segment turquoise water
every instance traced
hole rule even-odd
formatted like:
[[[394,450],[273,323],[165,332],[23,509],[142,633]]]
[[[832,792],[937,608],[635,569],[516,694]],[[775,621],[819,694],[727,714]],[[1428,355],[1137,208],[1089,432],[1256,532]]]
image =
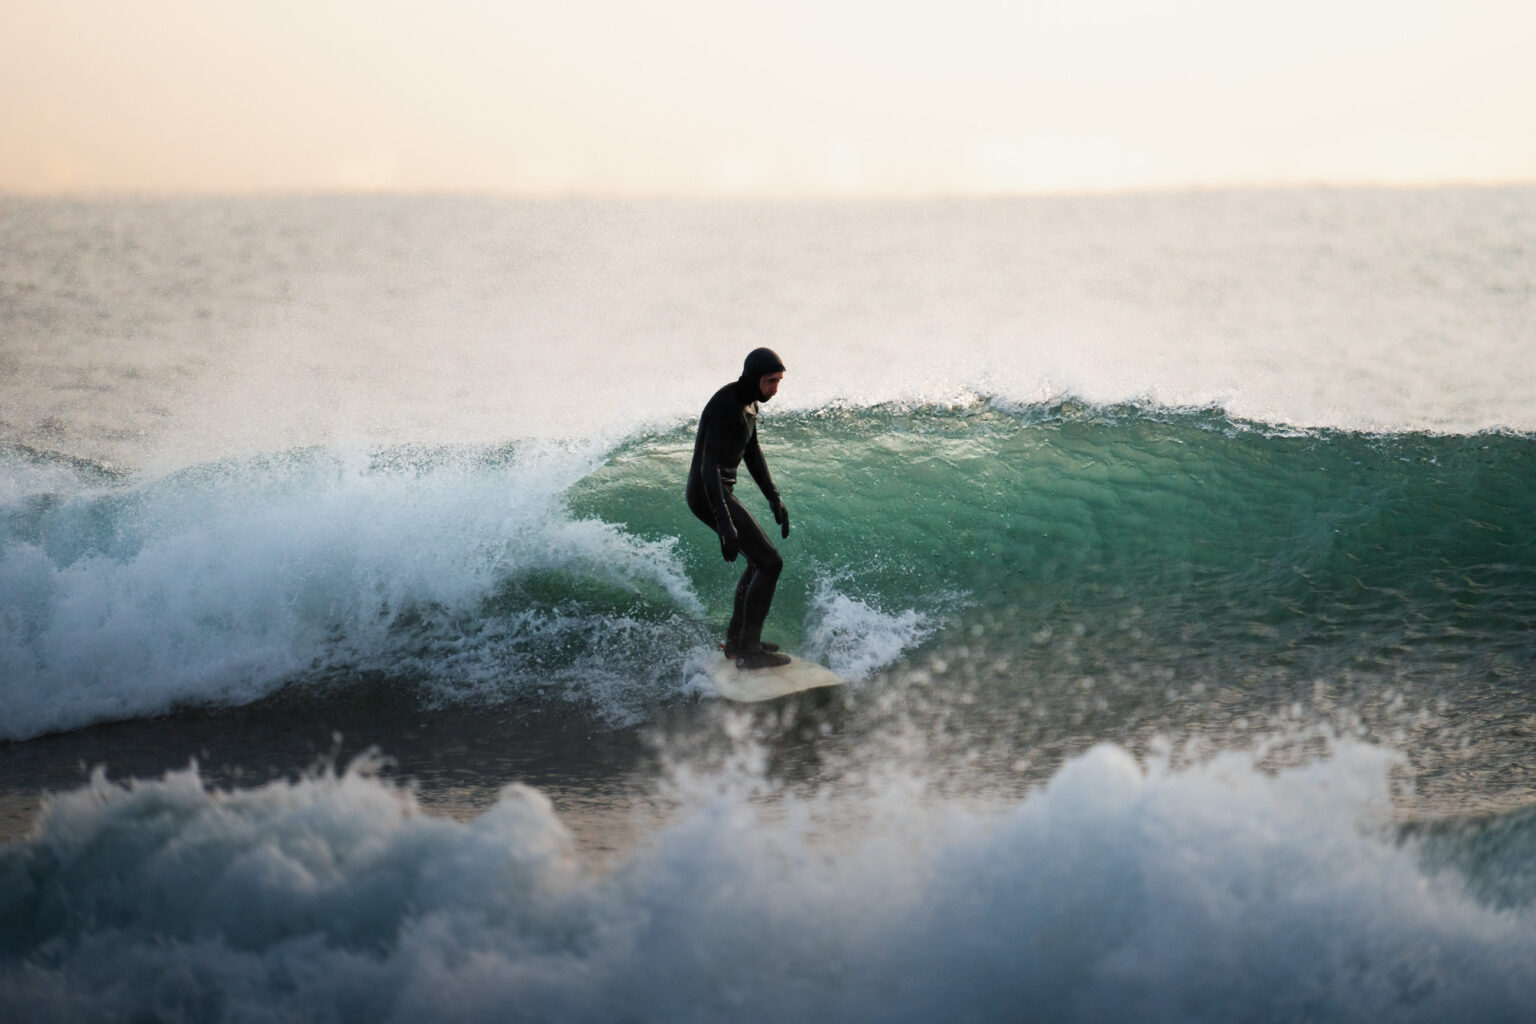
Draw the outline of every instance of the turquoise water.
[[[1529,496],[1536,481],[1536,447],[1529,436],[1497,433],[1457,436],[1284,430],[1230,420],[1222,414],[1068,404],[1007,410],[984,402],[960,408],[831,410],[776,421],[767,444],[797,515],[796,556],[883,607],[940,606],[945,595],[965,593],[959,628],[975,627],[1021,656],[1036,646],[1029,635],[1081,621],[1143,620],[1136,640],[1163,645],[1164,658],[1226,650],[1238,661],[1330,647],[1349,657],[1406,660],[1476,653],[1492,660],[1530,650],[1520,628],[1532,620],[1536,547]],[[689,438],[682,433],[623,445],[606,465],[573,489],[572,505],[644,536],[680,534],[689,569],[709,563],[708,531],[679,530],[673,493]],[[789,595],[780,618],[803,621],[806,606]]]

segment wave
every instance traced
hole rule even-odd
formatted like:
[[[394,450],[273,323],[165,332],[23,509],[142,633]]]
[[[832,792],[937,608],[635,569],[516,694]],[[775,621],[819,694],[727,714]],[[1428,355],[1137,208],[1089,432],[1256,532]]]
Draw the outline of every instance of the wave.
[[[934,636],[974,663],[987,651],[1017,676],[1026,665],[1047,675],[1066,671],[1050,659],[1069,650],[1185,667],[1212,658],[1211,676],[1241,677],[1230,668],[1242,664],[1388,664],[1402,668],[1459,661],[1497,672],[1529,659],[1536,601],[1536,439],[1524,434],[1376,434],[1279,428],[1233,420],[1219,411],[1058,404],[1020,407],[982,401],[956,407],[826,409],[764,427],[775,476],[803,533],[793,556],[838,579],[847,592],[885,610],[913,608],[948,627]],[[631,442],[572,490],[573,506],[648,535],[677,528],[643,510],[666,507],[667,490],[683,471],[686,431]],[[684,552],[707,556],[708,537],[693,529],[679,540]]]
[[[395,676],[449,681],[469,694],[493,672],[511,673],[579,640],[593,659],[632,631],[626,608],[695,612],[698,605],[666,542],[646,543],[608,525],[562,514],[560,493],[591,459],[581,452],[396,450],[370,454],[315,450],[213,464],[106,487],[87,475],[70,487],[32,493],[6,506],[0,605],[4,610],[2,718],[11,737],[113,717],[157,713],[182,703],[241,703],[263,696],[287,681],[386,670]],[[547,578],[570,578],[576,584],[550,596]]]
[[[1174,678],[1226,683],[1272,669],[1310,678],[1371,669],[1394,677],[1519,677],[1531,655],[1536,606],[1536,441],[1523,434],[1372,434],[1265,427],[1209,411],[1062,403],[1022,406],[984,400],[953,406],[833,407],[768,417],[763,441],[795,523],[769,631],[857,679],[901,665],[964,679],[983,700],[1043,679]],[[309,449],[132,476],[12,447],[0,453],[0,735],[11,739],[191,705],[250,703],[286,686],[334,690],[381,672],[424,703],[558,699],[584,704],[611,721],[634,721],[700,690],[699,669],[726,617],[734,573],[680,500],[692,429],[681,425],[602,445]]]
[[[750,772],[675,779],[678,820],[600,872],[575,855],[570,834],[540,792],[513,784],[494,808],[467,823],[424,815],[411,794],[360,768],[234,791],[209,790],[194,770],[119,786],[98,774],[87,787],[50,798],[30,837],[0,846],[0,1016],[33,1021],[119,1019],[757,1020],[1120,1019],[1131,1006],[1142,1020],[1511,1021],[1530,1019],[1536,962],[1530,815],[1427,841],[1390,825],[1390,753],[1341,742],[1330,755],[1300,768],[1268,772],[1240,754],[1177,770],[1104,745],[1075,758],[1027,796],[987,806],[934,799],[918,778],[894,774],[829,794],[774,791]]]

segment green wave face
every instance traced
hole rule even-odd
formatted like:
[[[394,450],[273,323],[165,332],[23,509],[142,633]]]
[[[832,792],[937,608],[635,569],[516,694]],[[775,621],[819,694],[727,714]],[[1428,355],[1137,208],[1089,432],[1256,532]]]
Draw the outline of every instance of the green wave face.
[[[739,494],[778,542],[787,562],[766,635],[872,685],[852,689],[911,708],[959,708],[956,733],[1009,735],[1014,747],[1199,733],[1223,741],[1300,707],[1304,722],[1359,713],[1385,731],[1439,729],[1439,749],[1454,753],[1462,735],[1519,736],[1535,717],[1536,439],[1519,435],[1385,435],[1265,429],[1214,413],[1063,405],[1011,408],[981,401],[969,406],[770,412],[761,429],[766,455],[792,515],[793,534],[779,542],[765,503],[745,478]],[[20,494],[1,513],[0,717],[16,736],[196,703],[254,701],[291,682],[360,686],[375,675],[420,687],[430,702],[576,699],[616,721],[640,721],[693,694],[698,661],[721,634],[740,565],[722,562],[713,533],[688,513],[683,496],[694,431],[689,426],[631,438],[614,451],[390,450],[368,456],[320,450],[198,467],[161,478],[115,480],[21,453],[10,460]]]
[[[764,420],[760,433],[770,467],[791,511],[795,532],[781,544],[788,565],[769,627],[797,644],[821,579],[889,614],[916,608],[938,626],[910,661],[995,694],[1077,686],[1164,693],[1270,679],[1287,680],[1275,700],[1355,676],[1400,685],[1446,675],[1513,681],[1530,658],[1536,609],[1536,439],[1515,435],[1435,436],[1275,430],[1231,421],[1220,413],[1058,406],[1010,409],[981,403],[961,408],[831,410]],[[735,569],[720,561],[711,533],[689,515],[681,499],[692,430],[634,440],[571,493],[572,506],[645,535],[682,535],[681,553],[712,616],[724,616]],[[749,508],[766,508],[745,481],[739,491]]]

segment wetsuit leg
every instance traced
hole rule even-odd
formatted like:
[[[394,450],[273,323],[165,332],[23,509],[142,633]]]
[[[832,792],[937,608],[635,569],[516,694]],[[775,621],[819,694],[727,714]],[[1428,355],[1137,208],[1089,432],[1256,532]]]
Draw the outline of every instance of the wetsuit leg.
[[[738,532],[741,553],[749,563],[737,584],[732,620],[729,635],[739,638],[740,649],[750,648],[760,643],[763,626],[771,606],[783,565],[782,558],[757,522],[733,496],[726,498],[732,520]]]
[[[782,568],[782,559],[760,526],[728,489],[725,493],[727,507],[738,533],[741,553],[748,562],[735,590],[732,619],[727,631],[727,641],[736,647],[749,646],[760,642],[763,624],[768,614]],[[713,512],[705,506],[701,495],[691,486],[687,495],[690,510],[714,532]]]
[[[750,559],[743,559],[746,563],[746,567],[738,581],[734,593],[732,614],[727,628],[724,648],[729,654],[741,649],[741,637],[746,615],[746,597],[755,576],[755,568]]]

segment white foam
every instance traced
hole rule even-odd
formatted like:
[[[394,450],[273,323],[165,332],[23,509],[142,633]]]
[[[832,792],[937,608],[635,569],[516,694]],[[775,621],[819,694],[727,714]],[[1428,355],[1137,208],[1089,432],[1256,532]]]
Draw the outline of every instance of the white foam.
[[[1536,974],[1536,912],[1529,906],[1494,909],[1471,898],[1458,877],[1436,875],[1386,829],[1389,754],[1348,743],[1319,764],[1271,775],[1238,755],[1196,768],[1143,770],[1125,751],[1103,746],[1073,760],[1027,798],[988,807],[923,799],[921,780],[903,771],[846,792],[799,796],[765,787],[761,776],[711,777],[711,793],[692,811],[600,875],[583,864],[546,799],[513,785],[494,809],[466,824],[424,816],[408,793],[358,771],[230,793],[207,792],[192,771],[122,787],[103,781],[52,799],[32,836],[0,847],[0,1017],[33,1021],[191,1016],[256,1021],[288,1019],[886,1021],[1037,1019],[1065,1021],[1135,1020],[1514,1021],[1528,1018]]]
[[[895,661],[906,651],[918,645],[932,633],[933,625],[927,616],[913,609],[887,613],[859,599],[840,592],[830,577],[819,578],[807,612],[807,657],[824,661],[834,672],[850,680],[864,679]]]
[[[18,738],[107,718],[158,713],[183,702],[249,701],[294,677],[328,668],[402,667],[423,646],[422,636],[400,638],[400,626],[414,616],[426,618],[427,643],[443,647],[416,667],[427,673],[446,673],[462,684],[473,675],[475,658],[491,675],[503,667],[493,642],[455,633],[458,618],[505,636],[520,627],[515,613],[484,620],[477,611],[508,578],[550,570],[647,594],[692,615],[701,608],[670,542],[642,540],[606,523],[575,518],[563,507],[563,489],[593,467],[591,454],[541,451],[486,464],[439,455],[420,466],[378,466],[364,455],[309,452],[276,460],[226,463],[105,489],[82,488],[35,515],[37,537],[11,535],[0,552],[0,737]]]

